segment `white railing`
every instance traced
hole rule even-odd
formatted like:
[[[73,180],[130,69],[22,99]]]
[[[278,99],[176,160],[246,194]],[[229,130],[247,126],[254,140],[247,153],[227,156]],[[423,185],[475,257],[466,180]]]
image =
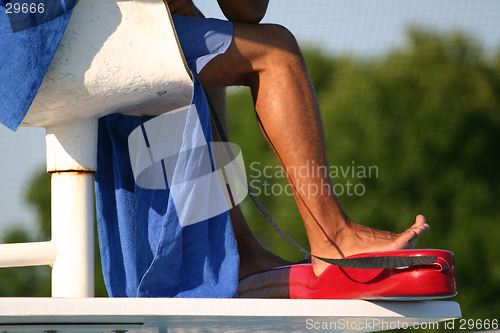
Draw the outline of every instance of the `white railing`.
[[[43,265],[52,265],[52,297],[82,298],[94,296],[94,179],[93,175],[96,169],[97,121],[96,117],[86,119],[47,128],[46,142],[47,146],[47,169],[51,174],[51,226],[52,240],[48,242],[41,242],[14,244],[0,244],[0,267],[11,267]]]
[[[132,115],[156,115],[191,104],[192,81],[178,43],[166,2],[162,0],[129,1],[113,0],[86,0],[78,3],[75,7],[58,49],[22,125],[47,128],[47,169],[51,174],[51,191],[52,203],[51,220],[52,240],[48,242],[19,244],[0,244],[0,267],[43,265],[52,265],[52,296],[74,298],[94,297],[94,186],[93,175],[96,170],[97,118],[117,111]],[[138,89],[138,76],[142,80]]]

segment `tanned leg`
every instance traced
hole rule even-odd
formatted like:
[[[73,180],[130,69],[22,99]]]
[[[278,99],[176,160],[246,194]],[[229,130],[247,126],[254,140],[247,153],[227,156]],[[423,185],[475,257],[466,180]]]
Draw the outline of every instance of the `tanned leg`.
[[[259,25],[234,23],[233,43],[225,53],[216,57],[203,68],[198,77],[205,86],[211,87],[237,85],[245,85],[251,88],[260,127],[264,135],[277,155],[283,168],[287,170],[298,170],[302,166],[311,165],[328,167],[323,130],[319,109],[314,91],[308,77],[304,61],[294,38],[285,28],[275,25]],[[305,226],[313,255],[331,258],[339,258],[358,253],[413,248],[418,237],[427,232],[429,228],[423,216],[419,215],[413,225],[401,234],[375,230],[353,222],[342,209],[333,191],[327,191],[321,195],[310,195],[306,189],[328,186],[333,189],[332,183],[328,173],[312,176],[308,175],[304,176],[297,172],[290,172],[288,182],[299,191],[294,191],[294,197]],[[313,258],[312,263],[316,275],[320,275],[329,264]]]
[[[232,222],[233,229],[238,246],[238,250],[240,258],[239,274],[240,279],[253,273],[270,269],[280,266],[288,265],[291,263],[266,250],[256,239],[248,225],[241,210],[239,205],[230,210],[230,215]],[[226,135],[229,136],[229,130],[227,120],[225,102],[225,87],[217,87],[213,88],[207,88],[207,93],[212,103]],[[213,123],[212,130],[214,141],[221,141]]]
[[[235,236],[237,242],[240,259],[239,274],[241,278],[256,272],[270,269],[276,267],[290,264],[289,262],[271,253],[263,248],[252,233],[242,213],[239,205],[230,210],[230,215]],[[226,113],[225,96],[225,86],[205,86],[207,93],[222,124],[226,135],[229,135]],[[204,17],[201,11],[195,6],[191,0],[187,1],[168,0],[169,9],[171,13],[183,16]],[[212,130],[214,141],[221,141],[214,126],[212,125]]]

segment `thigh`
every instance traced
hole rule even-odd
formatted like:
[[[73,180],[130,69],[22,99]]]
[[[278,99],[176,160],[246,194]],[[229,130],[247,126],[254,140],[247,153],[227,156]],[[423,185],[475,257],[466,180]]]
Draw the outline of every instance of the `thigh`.
[[[260,24],[234,23],[232,42],[224,53],[219,54],[208,62],[200,72],[198,77],[203,84],[208,87],[239,85],[251,86],[255,81],[259,79],[259,73],[265,70],[270,69],[277,65],[289,55],[295,56],[301,53],[292,34],[282,26],[271,24]]]

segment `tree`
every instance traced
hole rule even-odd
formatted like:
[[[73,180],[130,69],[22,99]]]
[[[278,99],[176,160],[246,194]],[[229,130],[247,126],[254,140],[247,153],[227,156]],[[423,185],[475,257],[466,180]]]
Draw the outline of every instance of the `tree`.
[[[50,267],[46,266],[38,266],[36,267],[26,267],[4,268],[0,268],[0,297],[45,297],[50,296]],[[2,240],[2,243],[19,243],[32,241],[25,230],[21,229],[12,229],[7,232]]]
[[[500,187],[500,103],[500,54],[491,62],[486,61],[481,51],[474,42],[460,34],[440,35],[417,29],[409,29],[409,48],[391,52],[385,59],[357,61],[346,58],[333,59],[316,51],[304,52],[322,112],[330,164],[339,199],[346,211],[356,221],[379,229],[402,231],[414,220],[416,214],[425,214],[432,230],[419,241],[418,248],[442,248],[455,252],[459,295],[454,299],[461,304],[464,318],[493,319],[500,312],[500,246],[497,239],[500,235],[499,213]],[[262,136],[255,119],[252,100],[249,92],[238,90],[228,96],[228,114],[232,141],[241,147],[248,179],[272,215],[284,230],[306,248],[307,240],[294,200],[286,191],[286,181],[272,150]],[[303,254],[294,250],[268,226],[247,197],[241,206],[254,233],[268,249],[289,260],[299,260]],[[41,219],[47,223],[49,177],[45,174],[35,181],[29,199],[37,206]],[[13,286],[19,281],[21,285],[19,293],[42,291],[25,280],[28,273],[9,276],[3,268],[0,277],[0,294],[4,285]],[[347,180],[354,186],[358,185],[358,192],[340,192],[341,184],[345,190]],[[11,240],[27,239],[26,233],[11,233]],[[335,172],[335,168],[345,170],[354,168],[356,172]],[[42,234],[49,229],[41,226]]]
[[[49,266],[39,266],[35,267],[27,267],[5,268],[0,269],[0,297],[49,297],[51,288],[50,276],[51,270]],[[26,202],[35,207],[38,217],[39,234],[36,241],[47,241],[51,239],[50,232],[51,211],[50,176],[44,169],[35,174],[26,196]],[[107,296],[104,283],[100,262],[100,256],[97,238],[97,234],[95,231],[95,296]],[[24,229],[18,228],[8,231],[1,242],[3,243],[19,243],[28,242],[33,240]]]
[[[500,190],[500,54],[492,64],[485,60],[481,51],[474,42],[460,34],[440,35],[413,28],[407,32],[411,43],[408,48],[391,52],[385,59],[357,61],[347,58],[331,59],[317,51],[304,53],[316,89],[324,124],[330,167],[355,168],[355,172],[333,174],[339,199],[351,219],[375,228],[400,232],[413,222],[417,214],[425,215],[432,230],[419,241],[418,248],[442,248],[455,252],[459,295],[455,298],[467,318],[494,318],[500,311],[500,247],[497,240],[500,230],[498,205]],[[284,177],[262,175],[263,167],[279,165],[263,138],[254,119],[252,101],[246,92],[238,92],[228,97],[228,113],[232,141],[240,145],[250,181],[273,216],[283,228],[303,246],[308,242],[292,198],[284,194],[263,193],[264,181],[285,185]],[[297,260],[302,255],[297,251],[291,253],[289,245],[270,229],[246,200],[243,206],[251,228],[270,250],[290,260]],[[348,195],[344,188],[347,181],[353,186],[358,185],[358,192]],[[372,167],[372,174],[357,172]],[[340,194],[342,183],[345,191]]]

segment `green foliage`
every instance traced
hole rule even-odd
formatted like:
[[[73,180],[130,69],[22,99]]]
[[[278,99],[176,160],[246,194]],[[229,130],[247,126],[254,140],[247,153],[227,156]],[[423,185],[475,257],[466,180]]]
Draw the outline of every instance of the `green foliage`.
[[[334,183],[362,184],[366,190],[362,196],[342,194],[338,197],[346,211],[353,220],[375,228],[400,232],[412,224],[417,213],[425,215],[432,230],[419,241],[418,248],[442,248],[455,252],[459,294],[454,300],[460,303],[465,318],[495,318],[500,312],[500,251],[498,240],[500,233],[498,201],[500,196],[500,53],[492,63],[486,61],[474,42],[459,34],[439,35],[413,28],[409,30],[409,47],[392,53],[382,60],[361,62],[348,59],[331,59],[316,51],[305,53],[306,62],[316,89],[324,124],[330,166],[377,168],[379,174],[363,177],[349,175],[333,178]],[[239,92],[228,97],[228,113],[232,140],[242,148],[249,179],[262,188],[263,181],[284,183],[282,179],[267,179],[251,168],[252,163],[259,162],[260,172],[266,166],[277,166],[278,162],[260,133],[254,118],[251,98],[247,92]],[[280,225],[301,244],[308,244],[292,197],[260,194],[260,198]],[[290,260],[302,257],[269,228],[246,200],[243,205],[251,228],[268,249]]]
[[[333,177],[334,183],[343,184],[347,181],[364,186],[363,196],[340,194],[339,199],[351,219],[371,227],[398,232],[406,229],[418,214],[425,215],[431,227],[430,233],[421,238],[417,247],[448,249],[455,253],[459,293],[455,300],[461,304],[464,318],[492,319],[500,313],[500,229],[498,204],[500,196],[500,54],[490,63],[484,59],[480,49],[470,40],[459,34],[439,35],[412,28],[408,34],[410,41],[408,48],[393,52],[386,58],[368,62],[330,58],[317,51],[304,52],[312,82],[315,86],[323,118],[329,159],[331,167],[374,167],[377,172],[364,176],[359,174]],[[301,220],[292,197],[287,195],[263,195],[264,190],[271,194],[274,183],[283,186],[287,183],[278,168],[279,164],[272,150],[261,134],[255,118],[252,99],[248,91],[239,91],[228,96],[228,115],[231,131],[231,140],[242,148],[249,182],[261,192],[260,198],[284,230],[306,248],[307,240]],[[0,296],[48,296],[48,273],[38,268],[0,269]],[[248,198],[242,204],[242,208],[253,231],[265,247],[288,260],[298,260],[303,256],[268,227]],[[41,239],[49,239],[50,209],[49,178],[45,173],[35,178],[27,200],[36,207],[40,217]],[[96,296],[106,295],[96,246]],[[24,231],[12,231],[4,241],[25,241],[29,239]]]
[[[51,223],[51,205],[50,174],[42,170],[35,175],[29,188],[26,197],[27,202],[36,209],[38,215],[39,221],[38,225],[40,230],[39,235],[40,241],[47,241],[51,239],[51,233],[50,229]]]
[[[0,297],[46,297],[50,296],[50,267],[46,266],[39,266],[37,267],[26,267],[4,268],[0,268]],[[12,229],[6,233],[1,243],[19,243],[32,241],[25,230],[21,229]]]
[[[38,266],[36,267],[27,267],[5,268],[0,268],[0,297],[50,297],[51,291],[51,284],[50,280],[51,268],[47,266]],[[34,177],[28,190],[26,197],[26,201],[36,209],[38,217],[39,235],[35,241],[45,241],[50,240],[51,201],[50,184],[50,175],[45,170],[41,170]],[[99,249],[97,238],[97,233],[95,230],[95,296],[100,297],[107,296],[102,273]],[[4,243],[20,243],[33,241],[24,229],[13,229],[5,234],[1,242]]]
[[[228,95],[227,106],[231,135],[231,141],[239,145],[242,150],[248,181],[255,190],[264,204],[275,220],[279,222],[283,229],[298,242],[307,248],[308,244],[303,225],[292,197],[285,195],[263,195],[263,193],[271,193],[273,185],[278,184],[282,186],[286,184],[285,178],[275,177],[275,173],[279,171],[279,164],[272,150],[262,135],[257,123],[253,107],[252,97],[248,91],[244,91]],[[254,233],[263,246],[286,259],[295,261],[302,259],[302,254],[290,250],[287,244],[262,218],[260,214],[254,206],[249,197],[242,202],[241,207],[246,218]],[[272,167],[263,170],[267,166]]]

